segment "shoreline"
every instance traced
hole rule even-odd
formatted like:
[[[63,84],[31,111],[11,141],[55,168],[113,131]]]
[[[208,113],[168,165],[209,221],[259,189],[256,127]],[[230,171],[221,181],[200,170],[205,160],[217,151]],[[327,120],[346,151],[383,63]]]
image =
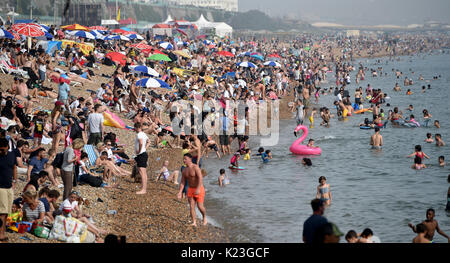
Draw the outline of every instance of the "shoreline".
[[[85,209],[92,214],[96,223],[110,233],[118,235],[125,235],[129,243],[147,243],[151,242],[164,243],[178,242],[183,243],[208,243],[212,242],[229,243],[230,239],[224,229],[210,225],[194,228],[188,226],[190,219],[187,201],[178,201],[175,196],[178,188],[170,183],[164,185],[162,181],[155,183],[155,171],[160,168],[164,160],[170,160],[169,170],[179,169],[179,164],[181,160],[181,149],[158,149],[152,148],[149,152],[148,184],[147,195],[138,197],[134,193],[139,185],[135,183],[129,178],[120,178],[120,189],[93,188],[89,186],[79,186],[76,190],[81,192],[83,197],[89,198],[91,205]],[[22,235],[8,233],[7,235],[13,243],[55,243],[59,241],[47,240],[35,237],[29,233],[25,234],[34,240],[26,241],[18,238]],[[288,109],[287,105],[293,94],[280,99],[279,120],[292,119],[292,114]],[[117,134],[122,144],[126,139],[134,140],[134,132],[108,127],[106,132],[112,131]],[[86,95],[84,88],[73,88],[80,94]],[[117,215],[107,215],[107,211],[112,209],[117,210]],[[16,196],[21,185],[19,182],[15,188]],[[134,145],[127,143],[127,152]],[[148,215],[148,219],[145,223],[141,219]],[[112,67],[108,68],[102,65],[102,67],[112,71]],[[104,200],[104,202],[97,202],[97,198]],[[367,57],[367,59],[374,59],[379,57]],[[124,119],[128,124],[130,120]],[[96,72],[97,76],[101,74]]]

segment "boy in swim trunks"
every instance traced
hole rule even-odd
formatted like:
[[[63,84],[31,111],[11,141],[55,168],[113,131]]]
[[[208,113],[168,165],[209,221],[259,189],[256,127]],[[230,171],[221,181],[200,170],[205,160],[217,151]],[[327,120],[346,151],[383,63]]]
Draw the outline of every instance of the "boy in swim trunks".
[[[190,213],[192,221],[192,226],[197,226],[196,221],[196,215],[195,206],[196,204],[203,217],[203,225],[207,225],[206,210],[204,204],[205,190],[203,184],[203,177],[202,173],[200,169],[197,165],[192,162],[192,155],[188,153],[183,156],[183,161],[186,166],[182,172],[182,176],[178,194],[176,198],[181,199],[184,186],[186,179],[189,186],[187,191],[187,195],[190,207]]]
[[[445,144],[441,137],[441,134],[435,134],[436,147],[437,146],[445,146]]]
[[[381,134],[380,133],[380,129],[379,127],[375,127],[375,135],[374,133],[371,137],[370,144],[372,147],[372,149],[381,149],[381,147],[383,144],[383,139]]]

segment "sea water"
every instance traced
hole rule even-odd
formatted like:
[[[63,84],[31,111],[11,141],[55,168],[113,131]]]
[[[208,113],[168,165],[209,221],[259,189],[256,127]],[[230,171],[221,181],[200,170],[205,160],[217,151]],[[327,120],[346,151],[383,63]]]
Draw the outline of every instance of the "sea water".
[[[431,55],[401,57],[399,61],[391,61],[387,58],[380,59],[382,63],[377,63],[377,59],[354,61],[354,65],[357,69],[359,61],[369,68],[383,67],[383,77],[372,78],[370,72],[366,72],[366,79],[358,84],[354,83],[356,71],[352,73],[352,84],[348,87],[353,101],[355,88],[361,86],[364,91],[369,82],[374,89],[381,88],[390,98],[391,107],[383,106],[386,115],[396,105],[408,118],[411,113],[405,110],[411,103],[414,107],[413,113],[418,120],[423,118],[422,110],[426,108],[433,115],[432,120],[440,120],[441,129],[434,128],[432,121],[429,128],[396,128],[389,124],[381,132],[385,141],[382,151],[371,150],[369,143],[373,130],[361,130],[358,126],[366,118],[373,119],[371,114],[354,115],[343,121],[332,118],[330,128],[320,127],[321,118],[317,116],[306,140],[313,137],[316,145],[322,147],[322,156],[311,156],[313,167],[304,167],[301,163],[303,156],[292,155],[288,149],[296,139],[293,134],[295,120],[280,121],[279,140],[277,146],[267,147],[272,151],[273,159],[264,165],[259,157],[253,157],[247,161],[240,160],[240,166],[247,168],[241,172],[227,169],[231,155],[218,160],[213,151],[203,163],[208,175],[205,179],[207,214],[230,235],[233,242],[302,242],[303,222],[313,213],[309,202],[315,198],[319,176],[325,176],[331,188],[332,204],[326,209],[325,216],[345,233],[352,229],[359,233],[369,227],[383,242],[410,243],[415,235],[408,226],[409,221],[415,224],[424,221],[427,208],[434,208],[439,226],[445,233],[450,234],[450,217],[445,211],[448,187],[447,178],[450,166],[438,167],[438,156],[443,155],[450,161],[450,146],[439,147],[424,142],[427,133],[440,133],[445,142],[450,143],[450,102],[450,55],[437,52]],[[419,171],[411,169],[414,159],[405,157],[413,152],[415,144],[421,144],[424,152],[432,158],[423,162],[431,167]],[[217,179],[220,168],[225,168],[232,182],[224,187],[218,187]],[[319,103],[331,109],[332,114],[337,114],[333,106],[334,95],[320,96]],[[259,147],[259,138],[250,138],[250,145],[254,154]],[[405,76],[414,80],[414,86],[402,87]],[[328,74],[329,82],[322,87],[330,87],[335,80],[333,74]],[[448,242],[436,232],[434,238],[436,242]],[[397,81],[402,88],[402,92],[394,92],[393,87]],[[403,71],[403,76],[397,79],[392,69]],[[422,93],[422,86],[429,84],[431,88]],[[407,96],[405,91],[410,88],[414,95]],[[420,73],[425,81],[418,81]],[[438,80],[432,79],[441,74]],[[343,236],[340,242],[346,242]]]

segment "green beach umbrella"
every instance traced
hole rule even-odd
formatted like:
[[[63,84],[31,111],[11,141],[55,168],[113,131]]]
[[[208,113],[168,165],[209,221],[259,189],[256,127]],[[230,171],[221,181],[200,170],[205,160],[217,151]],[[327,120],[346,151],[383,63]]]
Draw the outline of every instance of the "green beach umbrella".
[[[312,48],[308,47],[305,47],[304,50],[306,51],[308,51]]]
[[[168,56],[161,54],[155,54],[153,55],[148,58],[149,60],[164,61],[170,61],[168,62],[172,61]]]

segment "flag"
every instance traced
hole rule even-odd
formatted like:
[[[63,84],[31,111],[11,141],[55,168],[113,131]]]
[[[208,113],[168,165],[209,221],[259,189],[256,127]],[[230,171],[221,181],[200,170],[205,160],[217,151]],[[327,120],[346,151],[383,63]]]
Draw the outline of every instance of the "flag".
[[[119,23],[120,21],[120,9],[119,7],[117,15],[117,19],[116,19]]]

